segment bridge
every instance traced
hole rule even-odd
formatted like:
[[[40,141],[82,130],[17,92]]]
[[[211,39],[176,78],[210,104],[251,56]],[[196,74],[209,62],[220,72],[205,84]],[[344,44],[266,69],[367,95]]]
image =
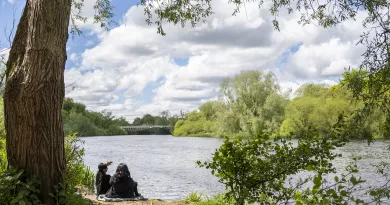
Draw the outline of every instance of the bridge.
[[[128,126],[121,126],[121,128],[127,131],[139,131],[155,128],[165,129],[169,129],[172,127],[169,125],[132,125]]]

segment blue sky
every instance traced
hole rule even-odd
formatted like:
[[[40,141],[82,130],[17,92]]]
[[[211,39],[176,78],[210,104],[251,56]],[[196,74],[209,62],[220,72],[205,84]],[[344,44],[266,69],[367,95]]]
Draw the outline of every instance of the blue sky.
[[[155,26],[147,26],[142,8],[135,7],[135,1],[112,0],[115,15],[114,20],[119,24],[108,31],[103,31],[90,22],[78,24],[83,31],[83,35],[70,38],[67,45],[68,58],[65,73],[65,83],[74,85],[74,89],[67,96],[86,104],[89,109],[99,111],[106,109],[119,116],[125,116],[129,121],[146,113],[157,114],[165,109],[175,113],[193,110],[206,101],[216,99],[220,80],[226,77],[231,77],[243,70],[253,69],[274,72],[278,78],[283,91],[290,89],[294,90],[304,83],[321,83],[336,84],[345,66],[357,66],[361,59],[362,48],[354,46],[363,30],[360,22],[365,16],[359,14],[356,22],[350,21],[328,30],[311,25],[303,27],[296,23],[299,18],[299,13],[289,15],[283,12],[278,16],[281,27],[280,33],[272,29],[272,18],[267,7],[259,9],[255,4],[249,3],[245,13],[231,16],[234,6],[227,4],[225,0],[214,0],[214,14],[204,23],[195,28],[188,27],[184,28],[164,23],[164,28],[168,35],[164,37],[158,34]],[[11,26],[14,9],[17,22],[26,1],[20,0],[0,0],[0,30]],[[85,0],[84,14],[88,19],[92,17],[94,0]],[[7,47],[5,36],[0,33],[1,48]]]

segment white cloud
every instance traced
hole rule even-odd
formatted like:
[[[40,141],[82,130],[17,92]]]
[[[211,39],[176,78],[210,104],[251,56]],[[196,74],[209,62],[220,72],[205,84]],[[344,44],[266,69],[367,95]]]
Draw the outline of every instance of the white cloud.
[[[339,82],[337,82],[333,80],[329,80],[325,79],[326,80],[308,80],[290,81],[286,81],[280,82],[281,91],[284,93],[285,92],[291,91],[290,96],[291,98],[295,97],[296,92],[302,85],[311,83],[318,84],[325,84],[331,86],[335,85]]]
[[[163,26],[168,35],[164,37],[156,34],[156,26],[146,26],[144,13],[141,7],[131,7],[123,17],[122,24],[108,32],[104,32],[88,24],[82,25],[98,34],[99,42],[95,42],[95,46],[85,50],[81,55],[81,64],[77,68],[73,68],[66,71],[66,79],[68,84],[77,79],[76,88],[68,96],[85,103],[90,107],[97,110],[107,109],[131,119],[137,116],[147,113],[156,114],[164,110],[169,110],[173,112],[196,109],[203,101],[210,99],[215,99],[221,79],[233,76],[243,70],[255,69],[260,70],[271,70],[277,75],[281,83],[282,91],[290,88],[294,90],[304,83],[311,82],[321,82],[335,84],[327,78],[340,76],[345,66],[355,66],[359,64],[362,48],[354,46],[363,30],[361,22],[365,14],[361,13],[357,17],[357,21],[348,21],[336,27],[327,30],[313,25],[303,26],[296,24],[300,17],[298,13],[288,15],[282,12],[278,18],[281,30],[280,32],[273,30],[271,22],[273,18],[270,14],[268,5],[258,10],[257,3],[250,3],[246,4],[246,10],[236,16],[231,16],[235,5],[228,4],[223,0],[213,1],[215,15],[209,18],[206,24],[200,24],[195,28],[167,25]],[[154,91],[153,101],[146,104],[134,101],[133,97],[139,95],[148,84],[162,78],[165,80]],[[286,56],[286,62],[282,64],[281,59],[288,49],[299,43],[303,43],[296,53],[291,52]],[[173,58],[189,58],[188,65],[181,67],[174,63]],[[90,10],[86,10],[88,15],[93,15]],[[92,4],[94,0],[90,0],[85,4]]]
[[[0,48],[0,60],[2,60],[7,61],[9,56],[10,49],[8,48]]]
[[[92,40],[88,40],[85,44],[85,46],[90,46],[94,44],[94,41]]]
[[[70,56],[70,60],[74,62],[76,62],[78,59],[78,55],[76,53],[72,53]]]
[[[350,66],[357,67],[361,61],[362,48],[356,46],[354,42],[349,41],[345,42],[341,42],[339,38],[333,38],[328,41],[320,44],[302,45],[298,51],[290,58],[288,62],[285,66],[287,70],[296,75],[308,78],[308,77],[329,76],[340,76],[344,72],[344,68]]]

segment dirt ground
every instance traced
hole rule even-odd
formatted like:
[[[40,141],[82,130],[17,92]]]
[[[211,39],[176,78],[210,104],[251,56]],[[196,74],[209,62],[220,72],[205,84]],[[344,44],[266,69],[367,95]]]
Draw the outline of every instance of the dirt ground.
[[[95,195],[87,195],[86,198],[90,199],[93,203],[95,205],[185,205],[185,203],[181,202],[168,202],[156,199],[150,199],[143,201],[134,201],[116,202],[105,202],[97,201]]]

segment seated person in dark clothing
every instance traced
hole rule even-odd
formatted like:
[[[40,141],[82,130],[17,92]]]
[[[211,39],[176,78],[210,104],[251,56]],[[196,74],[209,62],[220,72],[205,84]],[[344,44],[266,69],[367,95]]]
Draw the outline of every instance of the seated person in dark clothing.
[[[125,170],[127,170],[128,175],[132,181],[133,183],[132,187],[133,189],[134,195],[137,197],[142,195],[138,193],[138,187],[137,189],[138,185],[138,183],[136,181],[135,182],[131,176],[129,169],[127,165],[123,163],[121,163],[125,168]]]
[[[98,167],[98,171],[96,175],[96,179],[95,183],[97,191],[97,193],[96,191],[97,196],[104,194],[106,194],[110,187],[109,181],[110,181],[111,176],[107,174],[108,166],[111,165],[112,162],[108,162],[106,163],[100,163]]]
[[[137,187],[137,183],[131,178],[129,170],[126,164],[122,163],[120,164],[119,164],[116,170],[116,173],[111,177],[110,182],[111,187],[110,188],[106,194],[106,197],[111,198],[133,198],[138,196],[142,196],[138,193]]]

